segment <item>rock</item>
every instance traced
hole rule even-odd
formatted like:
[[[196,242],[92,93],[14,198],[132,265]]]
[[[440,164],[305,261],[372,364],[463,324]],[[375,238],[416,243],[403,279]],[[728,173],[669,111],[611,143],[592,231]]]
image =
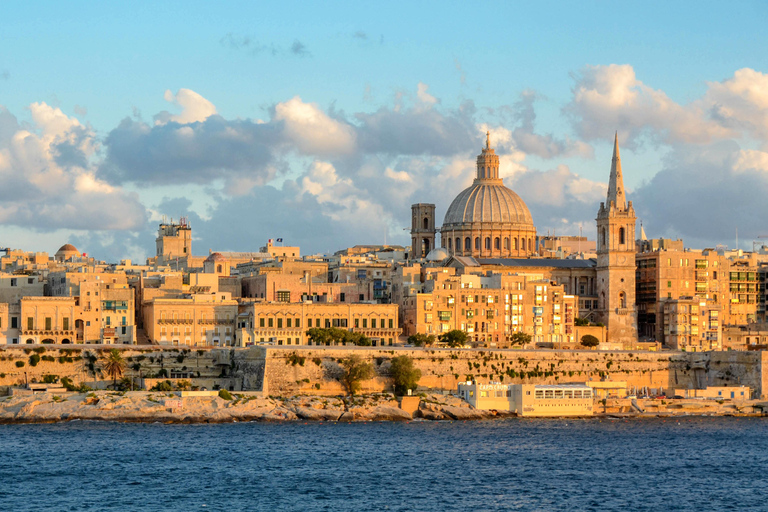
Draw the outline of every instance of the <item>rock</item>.
[[[298,418],[313,421],[333,421],[338,420],[343,411],[328,409],[318,409],[310,407],[296,407],[294,410]]]
[[[487,411],[480,410],[461,407],[449,406],[443,406],[442,412],[455,420],[470,420],[485,419],[493,416]]]

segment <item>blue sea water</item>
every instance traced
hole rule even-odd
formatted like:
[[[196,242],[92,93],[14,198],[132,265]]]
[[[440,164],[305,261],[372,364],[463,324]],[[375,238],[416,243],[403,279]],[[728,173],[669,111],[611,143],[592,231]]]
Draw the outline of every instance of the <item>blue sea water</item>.
[[[519,419],[467,422],[354,423],[253,423],[198,425],[133,424],[78,422],[47,425],[5,425],[0,427],[0,510],[132,511],[339,510],[444,511],[524,510],[529,511],[578,510],[597,511],[768,510],[768,420],[756,418],[686,418],[642,420],[537,420]]]

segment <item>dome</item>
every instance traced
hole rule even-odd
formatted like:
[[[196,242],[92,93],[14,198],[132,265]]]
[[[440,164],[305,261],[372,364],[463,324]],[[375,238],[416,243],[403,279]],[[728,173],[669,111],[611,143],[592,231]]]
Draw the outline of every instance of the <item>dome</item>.
[[[76,248],[76,247],[71,244],[67,243],[61,247],[60,248],[57,252],[79,252]]]
[[[443,229],[453,225],[469,223],[496,223],[533,228],[533,221],[529,210],[521,198],[513,191],[500,183],[490,183],[476,180],[473,185],[461,192],[453,201],[448,209],[444,219]]]
[[[215,253],[210,254],[205,261],[210,262],[221,262],[226,261],[226,259],[222,254],[218,252],[213,252]]]
[[[449,254],[447,250],[443,248],[438,247],[429,252],[430,253],[426,256],[426,260],[436,262],[442,261],[448,258]]]
[[[499,176],[499,157],[490,146],[490,134],[487,133],[486,145],[478,156],[476,176],[471,186],[459,193],[448,208],[440,231],[442,246],[452,255],[486,258],[510,258],[529,257],[535,254],[536,230],[529,209],[521,198],[513,191],[505,186]]]

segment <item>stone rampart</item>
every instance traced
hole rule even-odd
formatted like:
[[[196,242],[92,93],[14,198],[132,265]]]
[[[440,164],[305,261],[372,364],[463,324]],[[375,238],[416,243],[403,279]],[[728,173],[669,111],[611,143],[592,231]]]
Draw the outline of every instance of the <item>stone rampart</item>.
[[[747,385],[763,396],[768,388],[768,380],[762,371],[768,359],[761,352],[721,352],[699,353],[666,352],[518,350],[477,350],[349,347],[275,347],[255,349],[264,360],[264,375],[270,395],[287,396],[295,394],[338,394],[343,391],[337,379],[341,371],[340,361],[354,353],[373,365],[377,377],[363,383],[362,392],[392,391],[392,382],[389,376],[390,359],[400,355],[408,355],[422,372],[420,387],[434,389],[455,390],[458,382],[473,379],[484,382],[555,384],[605,379],[626,382],[631,387],[669,390],[677,388],[731,385]]]

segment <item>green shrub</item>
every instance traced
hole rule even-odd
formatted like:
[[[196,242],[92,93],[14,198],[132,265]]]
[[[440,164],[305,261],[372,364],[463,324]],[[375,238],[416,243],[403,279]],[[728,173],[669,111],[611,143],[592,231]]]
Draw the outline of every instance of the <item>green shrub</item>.
[[[46,384],[51,384],[56,383],[59,379],[58,375],[46,374],[47,375],[43,375],[43,379],[42,382]]]
[[[33,349],[33,351],[38,354],[42,354],[47,350],[43,347],[40,347]]]
[[[30,356],[29,361],[30,366],[34,367],[38,364],[40,360],[40,356],[36,353]]]
[[[52,356],[45,355],[41,357],[42,362],[43,361],[52,362],[55,362],[55,358]]]
[[[25,362],[23,361],[16,361],[15,366],[16,364],[16,367],[20,368],[25,366]]]
[[[158,383],[149,390],[152,391],[168,392],[173,390],[173,386],[171,382],[168,380],[163,381]]]
[[[229,391],[225,389],[221,389],[219,392],[219,397],[225,400],[232,400],[233,398]]]

